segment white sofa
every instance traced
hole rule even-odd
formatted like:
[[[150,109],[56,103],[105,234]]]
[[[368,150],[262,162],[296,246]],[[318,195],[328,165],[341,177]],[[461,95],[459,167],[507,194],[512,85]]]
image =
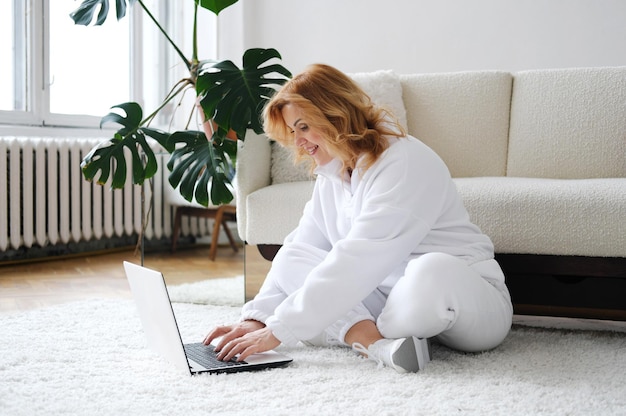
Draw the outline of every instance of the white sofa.
[[[505,272],[517,313],[560,315],[626,320],[626,205],[626,67],[522,71],[515,73],[496,71],[397,75],[390,71],[352,75],[376,102],[393,110],[410,133],[434,149],[447,164],[473,221],[493,240],[497,256]],[[289,156],[277,144],[251,134],[240,146],[237,163],[237,181],[238,230],[245,243],[267,248],[262,253],[269,259],[296,224],[314,185],[306,166],[294,166]]]

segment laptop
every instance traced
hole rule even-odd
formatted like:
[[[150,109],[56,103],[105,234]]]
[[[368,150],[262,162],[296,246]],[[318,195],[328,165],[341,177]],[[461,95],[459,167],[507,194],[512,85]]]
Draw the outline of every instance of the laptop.
[[[291,358],[275,351],[271,351],[250,355],[245,361],[239,362],[232,360],[228,362],[217,360],[213,345],[205,345],[201,343],[183,344],[164,279],[162,273],[125,261],[124,266],[126,274],[150,348],[177,368],[191,375],[203,373],[227,373],[257,370],[282,366],[292,362]]]

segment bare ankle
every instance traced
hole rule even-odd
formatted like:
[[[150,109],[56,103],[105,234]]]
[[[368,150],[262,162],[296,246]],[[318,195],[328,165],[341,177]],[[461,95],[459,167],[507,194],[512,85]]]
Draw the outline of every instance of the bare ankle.
[[[355,343],[359,343],[367,348],[375,342],[383,338],[374,322],[370,320],[365,320],[357,323],[349,329],[345,336],[345,341],[349,346]]]

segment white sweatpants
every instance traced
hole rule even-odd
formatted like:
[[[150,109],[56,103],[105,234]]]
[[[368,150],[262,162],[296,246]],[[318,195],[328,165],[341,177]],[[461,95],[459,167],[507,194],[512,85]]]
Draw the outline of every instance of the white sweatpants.
[[[487,350],[495,347],[502,342],[510,330],[512,319],[512,306],[500,267],[495,260],[489,260],[470,265],[456,257],[442,253],[430,253],[409,261],[404,276],[399,279],[387,296],[381,291],[376,290],[348,314],[326,329],[325,333],[309,341],[316,345],[320,339],[335,339],[343,343],[346,332],[357,322],[368,319],[376,322],[378,329],[385,338],[401,338],[412,336],[423,338],[435,338],[446,346],[463,351],[472,352]],[[322,261],[327,253],[322,250],[309,246],[305,249],[300,243],[292,246],[284,246],[279,252],[268,278],[278,280],[264,284],[277,285],[288,295],[302,286],[310,270]]]
[[[495,273],[503,273],[495,260],[489,260],[469,266],[463,261],[453,256],[441,253],[430,253],[409,262],[404,275],[392,289],[377,320],[377,326],[382,335],[387,338],[400,338],[413,335],[422,338],[436,337],[443,344],[456,349],[469,352],[488,350],[500,344],[509,332],[511,326],[513,310],[508,291],[503,282],[498,287],[491,283]]]

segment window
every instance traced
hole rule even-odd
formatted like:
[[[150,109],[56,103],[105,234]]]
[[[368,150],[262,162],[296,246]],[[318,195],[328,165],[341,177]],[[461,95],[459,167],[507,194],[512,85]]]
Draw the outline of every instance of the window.
[[[69,16],[79,2],[50,1],[48,10],[49,22],[49,74],[47,78],[49,97],[50,114],[77,114],[101,116],[107,113],[110,106],[130,100],[130,21],[128,17],[118,21],[110,17],[102,26],[88,26],[75,25]]]
[[[24,100],[26,91],[23,77],[15,75],[23,72],[26,61],[25,54],[26,50],[24,42],[25,38],[25,19],[19,17],[25,14],[20,6],[24,6],[20,2],[16,2],[15,6],[11,1],[0,2],[0,54],[3,63],[0,67],[0,110],[25,110],[25,104]]]
[[[32,0],[10,0],[0,2],[0,58],[3,64],[0,68],[0,124],[46,126],[99,127],[100,118],[107,113],[112,105],[131,100],[135,94],[129,80],[134,62],[131,62],[131,27],[136,23],[128,17],[118,22],[111,16],[104,25],[97,27],[76,26],[69,15],[81,3],[72,1]]]

